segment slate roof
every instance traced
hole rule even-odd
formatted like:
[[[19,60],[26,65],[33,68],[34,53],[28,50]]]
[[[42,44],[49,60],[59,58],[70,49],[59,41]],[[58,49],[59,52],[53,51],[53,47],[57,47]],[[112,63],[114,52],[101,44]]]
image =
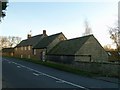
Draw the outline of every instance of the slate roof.
[[[9,53],[14,52],[14,48],[3,48],[2,51],[4,53]]]
[[[26,46],[30,46],[28,45],[33,46],[36,44],[43,38],[43,34],[39,34],[41,35],[37,35],[29,38],[21,41],[16,47]]]
[[[77,38],[66,40],[61,42],[55,46],[52,50],[48,52],[48,55],[75,55],[75,54],[82,46],[91,36],[94,36],[92,35],[87,35],[89,36],[85,36]]]
[[[61,34],[63,34],[61,33],[63,32],[52,35],[48,36],[44,38],[32,48],[37,49],[47,48],[48,45],[56,38]]]

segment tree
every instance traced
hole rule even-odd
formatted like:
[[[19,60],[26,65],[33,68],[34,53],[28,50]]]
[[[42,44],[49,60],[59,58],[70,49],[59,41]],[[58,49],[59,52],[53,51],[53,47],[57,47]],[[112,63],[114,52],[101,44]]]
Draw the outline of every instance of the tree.
[[[13,47],[17,45],[19,42],[20,44],[21,38],[19,37],[9,36],[8,39],[8,45],[9,47]]]
[[[84,25],[85,23],[85,33],[84,31],[83,36],[90,35],[92,32],[92,30],[89,25],[88,20],[85,20]]]
[[[17,45],[19,42],[20,44],[21,38],[19,37],[10,36],[8,37],[4,36],[0,36],[0,49],[4,48],[13,47]]]
[[[117,51],[120,51],[120,31],[119,27],[110,27],[109,30],[110,37],[113,41],[113,42],[116,46]]]
[[[5,9],[6,11],[8,1],[6,0],[0,0],[0,20],[1,22],[1,18],[5,17],[6,16]],[[1,11],[1,9],[2,9],[2,10]]]
[[[4,48],[2,47],[6,48],[7,46],[7,37],[0,37],[0,49]]]
[[[107,51],[114,51],[114,49],[110,47],[112,46],[109,44],[105,45],[103,48]]]

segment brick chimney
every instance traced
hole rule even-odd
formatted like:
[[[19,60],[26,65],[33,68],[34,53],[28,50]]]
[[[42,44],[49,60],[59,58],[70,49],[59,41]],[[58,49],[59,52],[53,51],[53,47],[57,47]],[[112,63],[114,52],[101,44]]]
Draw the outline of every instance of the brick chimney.
[[[47,30],[43,30],[43,35],[46,36],[47,36],[46,31]]]
[[[27,36],[27,40],[28,39],[32,37],[32,32],[31,29]]]
[[[28,39],[31,38],[31,34],[28,34],[27,37]]]

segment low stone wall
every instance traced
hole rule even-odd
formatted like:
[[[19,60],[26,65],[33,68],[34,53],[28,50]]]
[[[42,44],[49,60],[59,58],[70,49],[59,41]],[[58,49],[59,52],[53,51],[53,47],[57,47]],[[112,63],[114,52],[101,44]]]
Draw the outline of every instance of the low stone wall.
[[[95,73],[102,75],[109,76],[120,77],[120,63],[104,63],[90,62],[74,62],[74,64],[72,64],[72,66],[80,69],[84,71]]]

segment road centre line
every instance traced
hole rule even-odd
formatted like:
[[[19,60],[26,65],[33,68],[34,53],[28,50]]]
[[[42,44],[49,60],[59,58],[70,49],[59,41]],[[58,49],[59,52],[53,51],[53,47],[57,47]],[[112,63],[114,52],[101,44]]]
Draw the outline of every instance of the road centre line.
[[[54,79],[58,81],[60,81],[67,84],[74,86],[78,88],[83,88],[81,89],[90,90],[88,88],[75,84],[68,81],[64,80],[61,79],[48,74],[41,72],[36,70],[23,65],[15,62],[11,61],[13,63],[20,66],[32,71],[37,72],[35,73],[33,74],[36,75],[34,74],[38,75],[36,73],[39,73],[40,74],[48,77]],[[4,59],[4,60],[9,62],[11,60]]]

